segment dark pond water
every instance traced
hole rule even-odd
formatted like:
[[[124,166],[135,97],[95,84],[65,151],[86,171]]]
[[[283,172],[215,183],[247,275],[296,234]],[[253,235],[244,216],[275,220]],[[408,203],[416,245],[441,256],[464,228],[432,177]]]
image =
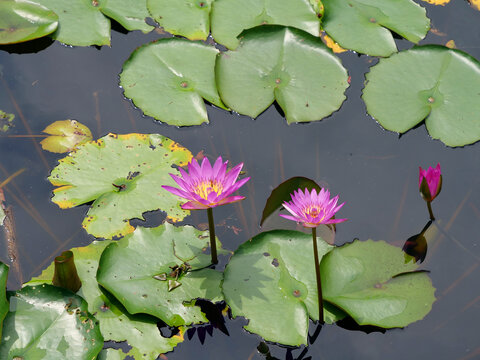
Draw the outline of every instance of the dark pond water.
[[[295,349],[290,352],[275,345],[270,346],[273,355],[280,359],[420,359],[480,359],[478,324],[480,317],[479,235],[480,231],[480,144],[459,148],[450,148],[429,138],[423,125],[402,136],[385,131],[368,115],[360,98],[365,74],[377,59],[348,52],[339,55],[351,76],[351,85],[347,92],[347,100],[339,111],[319,122],[289,126],[273,105],[255,120],[209,106],[210,124],[191,128],[177,128],[161,124],[145,116],[127,100],[118,86],[118,77],[123,63],[135,48],[159,37],[156,33],[145,35],[139,32],[124,33],[112,30],[112,48],[69,48],[57,43],[38,41],[25,47],[0,48],[0,109],[16,114],[15,127],[8,135],[39,134],[50,123],[68,118],[75,119],[89,126],[96,138],[109,133],[160,133],[184,145],[194,153],[202,151],[212,159],[221,154],[233,163],[243,162],[251,180],[241,192],[248,198],[241,203],[214,209],[218,235],[226,248],[234,250],[241,243],[265,229],[296,227],[276,215],[268,220],[263,229],[258,226],[261,213],[270,191],[282,181],[293,176],[307,176],[326,186],[346,204],[340,214],[350,220],[338,226],[335,241],[339,245],[354,239],[382,239],[400,247],[408,237],[420,232],[428,219],[427,208],[418,193],[418,168],[441,163],[444,180],[443,191],[432,205],[438,222],[428,231],[429,251],[421,268],[430,270],[438,301],[425,319],[402,329],[370,333],[348,330],[337,325],[324,326],[315,342],[307,350]],[[15,219],[20,273],[12,267],[9,289],[17,289],[20,283],[40,273],[62,250],[88,244],[94,239],[81,230],[81,222],[88,208],[84,206],[63,211],[50,201],[52,187],[46,178],[61,156],[39,150],[37,139],[2,136],[0,140],[0,182],[21,168],[26,170],[5,187],[6,202],[12,206]],[[444,44],[453,38],[457,47],[480,60],[480,13],[469,6],[468,2],[458,0],[444,7],[436,7],[423,3],[435,29],[421,42]],[[262,359],[256,348],[261,339],[242,330],[245,319],[227,320],[228,336],[215,329],[212,337],[207,334],[203,347],[197,334],[167,355],[168,359]],[[186,220],[191,224],[207,223],[206,214],[198,211]],[[162,214],[152,213],[147,215],[149,227],[162,222]],[[9,263],[5,242],[1,237],[0,260]],[[413,46],[408,41],[397,40],[400,50]]]

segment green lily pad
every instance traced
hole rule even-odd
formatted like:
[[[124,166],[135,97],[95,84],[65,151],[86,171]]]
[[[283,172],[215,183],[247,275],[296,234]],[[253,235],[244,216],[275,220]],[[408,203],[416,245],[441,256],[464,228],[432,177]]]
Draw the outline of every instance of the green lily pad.
[[[50,36],[54,39],[66,44],[75,46],[106,45],[110,45],[110,20],[103,15],[100,9],[98,0],[70,0],[66,1],[50,0],[36,0],[34,1],[52,10],[59,16],[59,22],[58,29]]]
[[[115,298],[101,289],[98,284],[96,278],[100,257],[105,248],[113,242],[112,241],[94,241],[89,246],[70,249],[74,255],[76,268],[82,283],[82,287],[77,294],[83,297],[88,303],[88,311],[94,314],[99,323],[101,333],[106,341],[122,342],[127,341],[131,348],[121,359],[128,355],[136,359],[151,360],[157,359],[160,354],[171,351],[178,343],[183,341],[183,332],[170,338],[162,337],[157,327],[158,319],[143,314],[131,315],[125,309]],[[26,284],[35,285],[42,283],[52,283],[54,272],[54,264],[52,264],[39,275]],[[108,355],[113,357],[118,355]]]
[[[55,153],[64,153],[72,150],[77,146],[81,144],[92,140],[92,135],[89,128],[75,120],[61,120],[53,123],[46,127],[43,132],[51,135],[41,141],[40,143],[43,149]]]
[[[38,4],[29,1],[13,0],[2,0],[0,3],[0,44],[9,44],[27,41],[45,36],[55,31],[58,25],[58,17],[54,12],[47,8]]]
[[[231,307],[233,317],[242,316],[247,318],[249,322],[245,329],[261,336],[266,340],[294,346],[307,343],[309,319],[318,320],[318,310],[317,287],[311,234],[286,230],[275,230],[262,233],[243,244],[235,252],[225,270],[222,287],[226,302]],[[325,303],[324,320],[328,323],[332,323],[344,317],[344,313]],[[330,251],[333,247],[320,239],[318,246],[320,258]]]
[[[187,325],[208,322],[200,307],[194,306],[195,299],[201,298],[216,302],[223,300],[220,290],[221,273],[209,268],[210,260],[210,255],[205,252],[209,245],[209,237],[208,232],[201,232],[190,226],[178,227],[166,223],[156,228],[144,228],[138,227],[135,232],[108,246],[101,256],[97,279],[100,284],[117,298],[131,314],[143,313],[152,315],[161,319],[169,326]],[[174,269],[181,267],[183,263],[187,263],[192,267],[178,274],[177,286],[169,291],[169,284],[175,282]]]
[[[240,46],[236,50],[223,53],[218,57],[216,68],[216,76],[219,92],[224,103],[236,112],[255,118],[276,100],[284,112],[288,123],[319,120],[338,110],[345,98],[344,92],[348,85],[348,74],[338,58],[326,47],[320,39],[298,29],[272,25],[266,25],[243,32]]]
[[[213,47],[200,43],[177,38],[169,38],[145,45],[136,50],[124,64],[122,73],[120,75],[120,84],[124,90],[124,95],[132,100],[145,114],[172,125],[183,126],[198,125],[204,122],[209,122],[203,98],[211,103],[220,107],[225,108],[218,94],[215,82],[214,68],[216,55],[220,52]]]
[[[15,115],[13,114],[7,113],[1,110],[0,111],[0,132],[7,132],[13,125],[13,121],[15,117]],[[0,5],[1,7],[1,2]]]
[[[5,264],[1,262],[0,263],[0,338],[1,340],[2,332],[2,324],[5,317],[8,312],[9,308],[9,304],[6,297],[6,288],[8,276],[9,267]]]
[[[92,360],[103,348],[103,338],[93,316],[87,312],[87,303],[80,297],[67,290],[50,285],[44,284],[37,286],[28,286],[12,294],[10,298],[10,310],[5,319],[3,329],[3,337],[0,346],[0,359],[12,359],[61,360],[65,359]]]
[[[175,35],[180,35],[192,40],[205,40],[210,32],[210,15],[212,0],[147,0],[148,9],[155,21],[167,31]]]
[[[234,0],[216,0],[213,4],[211,19],[212,36],[219,43],[224,45],[230,49],[235,49],[239,43],[238,36],[246,29],[265,24],[274,24],[294,27],[305,31],[315,36],[320,36],[320,22],[316,13],[309,0],[246,0],[242,1]]]
[[[424,272],[414,272],[418,266],[414,263],[405,263],[405,257],[401,249],[381,241],[369,240],[365,242],[356,241],[334,249],[322,259],[321,266],[322,288],[324,299],[335,304],[346,312],[360,325],[373,325],[386,328],[403,327],[411,323],[422,319],[430,310],[435,299],[434,294],[435,290],[428,275]]]
[[[130,31],[135,30],[140,30],[145,33],[152,31],[154,27],[146,23],[145,19],[150,16],[147,7],[147,0],[98,0],[100,10],[105,15],[115,20],[119,23],[126,29]]]
[[[480,139],[480,63],[469,55],[461,51],[436,45],[417,46],[410,50],[403,51],[387,59],[382,59],[366,76],[367,81],[362,97],[366,104],[368,113],[376,119],[385,129],[403,133],[414,127],[425,119],[425,123],[430,136],[435,139],[439,139],[449,146],[461,146],[473,143]]]
[[[127,355],[120,349],[115,349],[110,348],[106,349],[103,349],[98,355],[96,360],[124,360]]]
[[[179,173],[172,166],[184,166],[193,158],[190,151],[171,140],[158,134],[132,134],[120,135],[110,134],[98,140],[82,144],[65,158],[59,160],[59,164],[52,170],[49,180],[54,186],[60,186],[54,190],[53,202],[63,209],[94,201],[82,224],[87,232],[97,237],[109,238],[122,236],[134,230],[128,220],[134,218],[143,219],[142,214],[147,211],[160,209],[167,212],[169,219],[176,222],[181,220],[190,213],[181,209],[178,197],[162,189],[161,185],[176,185],[168,173]]]
[[[389,29],[409,40],[416,43],[425,37],[430,27],[430,22],[426,15],[425,9],[411,0],[391,0],[387,1],[367,0],[322,0],[325,12],[322,22],[323,28],[341,47],[374,56],[388,56],[397,51],[393,37]]]

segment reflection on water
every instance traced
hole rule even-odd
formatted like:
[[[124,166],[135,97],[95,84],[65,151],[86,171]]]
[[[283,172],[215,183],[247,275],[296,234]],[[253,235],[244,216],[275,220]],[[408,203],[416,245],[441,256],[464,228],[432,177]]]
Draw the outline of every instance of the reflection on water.
[[[385,131],[366,114],[361,97],[365,73],[376,59],[347,52],[339,55],[352,78],[346,101],[340,110],[321,122],[289,126],[273,105],[255,120],[209,106],[210,124],[191,128],[176,128],[158,123],[143,115],[124,98],[118,84],[118,77],[123,63],[137,46],[157,38],[157,34],[127,33],[112,32],[112,47],[68,48],[57,43],[37,43],[31,53],[0,51],[0,110],[16,114],[15,125],[6,135],[39,135],[47,125],[57,120],[75,119],[87,125],[96,139],[108,133],[160,133],[187,147],[195,154],[202,151],[212,160],[221,155],[233,164],[244,162],[244,170],[251,179],[240,192],[248,198],[237,204],[214,209],[218,235],[226,248],[232,249],[264,229],[294,227],[273,214],[260,230],[258,226],[264,204],[272,190],[283,181],[294,176],[304,176],[312,179],[346,201],[341,214],[350,220],[337,228],[335,241],[338,246],[355,238],[385,240],[399,247],[428,221],[424,203],[418,194],[418,167],[441,163],[445,181],[442,193],[435,201],[435,234],[428,238],[428,256],[420,268],[430,270],[438,300],[424,320],[403,329],[390,330],[385,333],[349,331],[336,325],[326,326],[302,359],[397,359],[412,358],[412,348],[416,349],[413,358],[436,359],[473,359],[480,354],[477,323],[480,313],[480,289],[478,237],[480,230],[480,144],[454,149],[430,139],[423,125],[401,136]],[[36,275],[65,249],[90,243],[92,238],[80,227],[88,205],[63,211],[50,201],[52,187],[46,178],[61,156],[41,151],[37,138],[19,138],[2,135],[0,141],[0,182],[20,169],[27,169],[4,187],[6,204],[11,207],[16,227],[16,237],[23,279]],[[214,328],[211,337],[200,338],[193,336],[167,355],[168,359],[264,359],[256,348],[262,339],[241,329],[245,319],[226,320],[229,336]],[[480,14],[463,1],[437,7],[424,3],[434,29],[422,43],[444,43],[453,39],[457,47],[480,59]],[[196,225],[207,222],[206,212],[194,212],[185,222]],[[269,344],[270,355],[283,360],[288,350]],[[152,227],[162,222],[163,214],[149,212],[146,223]],[[0,260],[9,263],[9,256],[1,236]],[[18,288],[20,277],[12,272],[8,287]],[[397,39],[399,48],[404,49],[412,45],[406,41]],[[302,349],[290,350],[291,358],[299,358]],[[220,269],[228,259],[220,257]]]

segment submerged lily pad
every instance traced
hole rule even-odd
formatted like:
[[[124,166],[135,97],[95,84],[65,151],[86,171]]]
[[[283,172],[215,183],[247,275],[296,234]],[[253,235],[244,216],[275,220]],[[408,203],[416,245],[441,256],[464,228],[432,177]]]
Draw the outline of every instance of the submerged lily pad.
[[[158,134],[132,134],[120,135],[110,134],[98,140],[82,144],[65,158],[59,160],[59,164],[52,171],[49,179],[52,184],[59,187],[54,190],[53,202],[63,209],[94,201],[82,224],[86,231],[97,237],[109,238],[122,236],[134,230],[128,220],[134,218],[143,219],[143,212],[159,209],[166,212],[172,221],[181,221],[189,212],[181,209],[178,197],[162,189],[160,185],[176,185],[168,173],[179,173],[171,166],[184,166],[193,158],[190,151],[171,140]]]
[[[158,319],[144,314],[130,315],[125,309],[115,298],[101,289],[98,284],[96,278],[100,256],[104,250],[113,241],[96,241],[85,247],[80,247],[71,249],[74,255],[76,268],[82,283],[82,287],[77,294],[83,297],[88,303],[88,311],[94,314],[99,323],[101,333],[106,341],[127,342],[131,348],[126,354],[108,355],[107,359],[122,355],[121,359],[128,355],[136,359],[153,360],[157,359],[160,354],[171,351],[178,343],[183,341],[183,332],[170,338],[163,338],[157,327]],[[26,284],[37,285],[41,283],[51,283],[54,273],[54,264],[52,264],[39,275]]]
[[[9,269],[7,265],[1,262],[0,263],[0,338],[1,340],[2,332],[2,327],[3,321],[5,317],[8,312],[9,306],[9,304],[6,297],[6,288],[8,276],[8,273]],[[0,224],[1,226],[1,221]]]
[[[389,29],[409,40],[416,43],[425,37],[430,27],[430,22],[426,15],[426,10],[411,0],[391,0],[387,1],[369,0],[322,0],[326,12],[322,20],[322,27],[341,47],[374,56],[388,56],[397,51],[393,36]]]
[[[285,230],[274,230],[259,234],[239,247],[235,252],[225,270],[224,279],[222,286],[226,302],[230,306],[233,316],[243,316],[249,320],[246,330],[260,335],[266,340],[287,345],[294,345],[307,344],[309,319],[318,320],[318,310],[317,289],[313,251],[312,236],[301,232]],[[324,320],[328,323],[332,323],[342,318],[344,313],[325,303]],[[333,247],[320,239],[318,246],[320,258],[330,251]]]
[[[55,31],[58,25],[58,16],[52,10],[40,5],[29,1],[15,0],[2,0],[0,3],[0,44],[9,44],[27,41],[45,36]]]
[[[140,30],[145,33],[150,32],[154,27],[146,23],[145,19],[150,16],[147,7],[147,0],[98,0],[99,7],[102,13],[115,20],[128,30]]]
[[[288,123],[319,120],[338,110],[345,98],[344,92],[348,85],[348,75],[340,60],[326,47],[320,39],[300,30],[286,27],[265,25],[243,32],[240,45],[236,50],[223,53],[218,57],[216,71],[217,83],[221,97],[225,104],[238,112],[255,118],[276,100],[284,112]]]
[[[66,44],[79,46],[100,45],[110,45],[110,20],[103,15],[100,9],[98,0],[70,0],[66,1],[50,0],[36,0],[34,1],[52,10],[59,16],[59,24],[58,29],[50,36],[54,39]]]
[[[87,303],[80,297],[67,290],[50,285],[44,284],[37,286],[27,286],[13,294],[10,298],[10,311],[4,321],[2,342],[0,344],[0,359],[34,359],[39,360],[66,359],[93,360],[103,347],[103,339],[93,316],[87,312]]]
[[[212,36],[219,43],[230,49],[235,49],[239,43],[238,36],[246,29],[265,24],[274,24],[294,27],[305,31],[315,36],[320,36],[320,23],[316,13],[309,0],[246,0],[242,1],[234,0],[216,0],[213,4],[211,18]]]
[[[208,322],[200,307],[194,306],[195,300],[199,298],[217,302],[223,299],[220,289],[221,273],[206,267],[210,266],[210,255],[205,252],[209,245],[209,237],[208,232],[201,232],[190,226],[178,227],[167,223],[155,228],[146,228],[138,227],[133,234],[127,236],[120,240],[109,245],[102,254],[97,275],[98,282],[115,296],[131,314],[143,313],[152,315],[161,319],[169,326],[177,326]],[[171,284],[176,285],[172,290]]]
[[[214,71],[216,55],[220,52],[213,47],[199,43],[177,38],[169,38],[145,45],[136,50],[124,64],[122,73],[120,75],[120,84],[123,88],[125,96],[132,99],[135,105],[142,109],[145,114],[172,125],[183,126],[198,125],[209,120],[203,98],[211,103],[225,109],[216,89]]]
[[[0,111],[0,132],[7,132],[13,125],[13,119],[14,121],[15,115],[13,114],[7,113],[1,110]]]
[[[366,104],[368,113],[378,121],[385,129],[403,133],[414,127],[425,119],[425,123],[430,136],[435,139],[439,139],[449,146],[461,146],[473,143],[480,139],[480,63],[469,55],[461,51],[437,45],[417,46],[410,50],[403,51],[387,59],[382,59],[366,76],[367,81],[362,96]]]
[[[148,9],[153,18],[167,31],[175,35],[180,35],[192,40],[205,40],[210,32],[210,15],[212,0],[148,0]]]
[[[40,143],[43,149],[55,153],[64,153],[72,150],[77,146],[88,141],[92,140],[92,135],[89,128],[75,120],[64,120],[60,121],[57,121],[51,124],[44,129],[43,132],[51,135],[41,141]]]
[[[322,259],[321,266],[322,288],[324,299],[335,304],[347,313],[360,325],[373,325],[386,328],[403,327],[411,323],[422,319],[430,310],[435,299],[434,294],[435,290],[428,275],[424,272],[413,272],[418,266],[414,263],[405,263],[405,257],[401,249],[381,241],[376,242],[369,240],[365,242],[356,241],[334,249]]]

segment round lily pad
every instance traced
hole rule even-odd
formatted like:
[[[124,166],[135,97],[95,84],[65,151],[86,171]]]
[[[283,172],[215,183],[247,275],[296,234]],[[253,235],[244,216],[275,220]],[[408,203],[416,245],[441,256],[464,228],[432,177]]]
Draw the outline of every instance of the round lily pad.
[[[106,341],[127,342],[130,347],[129,353],[121,353],[121,359],[128,355],[136,359],[151,360],[156,360],[160,354],[171,351],[179,343],[183,341],[183,330],[178,334],[170,338],[164,338],[159,331],[157,325],[159,319],[143,314],[131,315],[125,309],[115,298],[101,289],[96,280],[96,275],[101,254],[112,241],[94,241],[89,246],[70,249],[73,253],[78,274],[82,282],[82,288],[76,293],[88,301],[88,311],[94,314],[99,323],[101,333]],[[31,285],[37,285],[41,283],[51,283],[54,273],[54,264],[52,264],[39,276],[34,278],[26,284]],[[107,359],[114,355],[108,355]]]
[[[210,32],[210,15],[212,0],[147,0],[148,9],[153,18],[167,31],[175,35],[180,35],[192,40],[205,40]]]
[[[317,288],[312,240],[312,236],[301,232],[285,230],[275,230],[259,234],[239,247],[235,252],[225,270],[222,287],[226,302],[230,306],[233,316],[242,316],[248,319],[249,323],[244,328],[249,331],[258,334],[266,340],[287,345],[294,345],[307,344],[309,319],[318,320],[318,307]],[[342,318],[344,313],[325,303],[324,320],[328,323],[332,323]],[[319,238],[318,245],[320,259],[333,248]]]
[[[211,19],[212,35],[216,41],[230,49],[235,49],[238,45],[240,41],[236,38],[245,30],[263,24],[274,24],[294,27],[310,33],[315,36],[320,36],[320,23],[316,13],[309,0],[246,0],[242,1],[234,0],[216,0],[213,4]]]
[[[50,0],[36,0],[34,1],[52,10],[58,15],[59,21],[58,29],[51,35],[52,38],[66,44],[79,46],[100,45],[110,45],[110,20],[101,13],[98,0],[70,0],[66,1]]]
[[[320,39],[298,29],[273,25],[265,25],[244,31],[239,47],[235,50],[220,54],[217,61],[216,70],[217,85],[222,99],[226,105],[235,111],[255,118],[276,100],[284,112],[288,123],[319,120],[338,110],[345,98],[344,92],[348,85],[348,75],[340,60],[326,47]]]
[[[397,51],[391,30],[410,41],[416,43],[425,37],[430,27],[430,22],[426,15],[425,9],[411,0],[390,0],[386,1],[370,0],[322,0],[325,10],[322,20],[323,28],[341,47],[374,56],[388,56]]]
[[[109,238],[122,236],[134,230],[128,220],[134,218],[143,219],[142,214],[147,211],[160,209],[166,211],[171,221],[180,221],[190,213],[181,209],[178,197],[162,189],[160,185],[176,185],[168,173],[178,173],[172,166],[184,166],[193,158],[190,151],[171,140],[158,134],[132,134],[120,135],[110,134],[100,139],[80,145],[66,157],[59,160],[59,164],[52,170],[49,179],[52,184],[59,187],[55,189],[52,201],[62,208],[68,208],[94,201],[82,224],[87,232],[97,237]]]
[[[154,27],[146,23],[145,19],[150,16],[147,7],[147,0],[98,0],[100,11],[105,15],[115,20],[128,30],[140,30],[145,33],[152,31]]]
[[[214,68],[216,56],[219,51],[213,47],[200,43],[177,38],[170,38],[157,41],[138,48],[124,64],[122,73],[120,75],[120,84],[123,88],[125,96],[132,99],[135,105],[142,109],[145,114],[172,125],[183,126],[198,125],[209,120],[203,98],[211,103],[220,107],[225,108],[218,94],[215,82]]]
[[[0,44],[9,44],[27,41],[45,36],[55,31],[58,25],[58,16],[52,10],[40,5],[29,1],[15,0],[2,0],[0,3]]]
[[[366,74],[366,84],[362,97],[366,104],[368,113],[378,121],[385,129],[403,133],[414,127],[425,119],[425,123],[430,136],[435,139],[439,139],[449,146],[461,146],[473,143],[480,139],[480,63],[469,55],[461,51],[437,45],[428,45],[415,47],[409,50],[403,51],[387,59],[383,59]]]
[[[103,338],[93,316],[87,312],[87,303],[80,297],[67,290],[50,285],[44,284],[36,286],[28,286],[10,295],[10,311],[4,321],[2,340],[0,344],[0,359],[18,359],[55,360],[68,359],[89,360],[94,359],[103,347]]]
[[[86,142],[92,140],[92,135],[89,128],[75,120],[61,120],[53,123],[46,127],[42,132],[49,134],[47,138],[43,139],[40,143],[43,149],[51,152],[60,153],[64,153],[73,150],[76,146]]]
[[[198,306],[194,306],[195,300],[200,298],[216,302],[223,300],[220,289],[221,273],[209,268],[210,262],[210,255],[206,253],[209,245],[209,237],[208,232],[201,232],[190,226],[178,227],[167,223],[155,228],[146,228],[138,227],[133,234],[127,236],[109,245],[102,254],[97,275],[98,282],[118,299],[131,314],[143,313],[152,315],[161,319],[169,326],[177,326],[208,322]]]
[[[422,319],[430,310],[435,299],[434,294],[435,290],[426,272],[414,272],[417,268],[416,264],[412,262],[405,263],[405,256],[401,249],[381,241],[368,240],[364,242],[356,241],[334,249],[322,259],[321,266],[322,289],[324,299],[335,304],[347,313],[360,325],[373,325],[386,328],[403,327],[411,323]]]
[[[8,271],[9,269],[7,265],[1,262],[0,263],[0,338],[1,340],[2,332],[2,324],[5,317],[8,312],[9,306],[9,304],[6,297],[6,288],[8,276]]]

